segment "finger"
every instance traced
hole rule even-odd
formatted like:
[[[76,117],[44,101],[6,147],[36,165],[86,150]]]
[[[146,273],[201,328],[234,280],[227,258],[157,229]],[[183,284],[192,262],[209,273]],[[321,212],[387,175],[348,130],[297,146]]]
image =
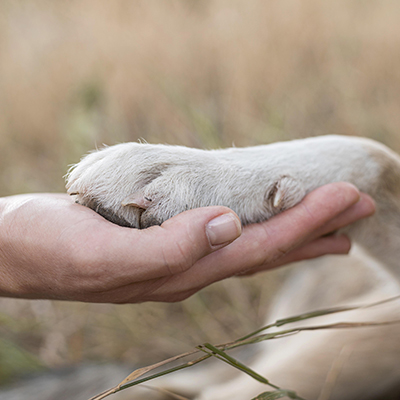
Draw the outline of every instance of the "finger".
[[[364,193],[360,193],[360,199],[357,203],[353,205],[323,226],[312,234],[312,239],[334,232],[351,224],[361,219],[369,217],[373,215],[376,210],[376,206],[374,200],[368,195]]]
[[[330,236],[323,238],[320,237],[336,231],[349,225],[359,220],[373,215],[376,209],[375,203],[371,197],[365,193],[361,193],[359,201],[319,229],[313,232],[310,242],[303,245],[298,248],[293,250],[281,258],[276,263],[271,263],[249,271],[246,275],[264,270],[278,267],[290,263],[303,260],[315,258],[329,254],[347,254],[351,246],[350,240],[345,235],[335,236]]]
[[[106,258],[110,265],[117,264],[119,277],[137,282],[159,278],[176,274],[187,270],[201,258],[229,244],[241,235],[241,222],[233,211],[225,207],[215,206],[190,210],[180,214],[166,221],[160,226],[155,226],[142,230],[117,227],[113,228],[113,235],[108,230],[108,249],[113,248],[112,252],[101,256]]]
[[[229,244],[241,234],[241,224],[236,214],[226,207],[208,207],[188,211],[178,215],[161,225],[142,230],[122,228],[104,221],[103,230],[106,229],[106,235],[96,234],[96,238],[104,236],[108,241],[105,245],[97,245],[97,258],[101,260],[103,266],[100,270],[108,269],[107,280],[102,285],[93,280],[94,290],[86,290],[87,296],[85,301],[98,301],[118,303],[126,303],[157,299],[151,294],[167,282],[171,276],[183,272],[191,267],[199,259]],[[180,287],[172,285],[159,300],[166,301],[176,301],[186,297]]]
[[[194,285],[190,285],[186,273],[176,275],[149,281],[138,284],[133,284],[102,294],[100,299],[104,302],[121,303],[136,303],[138,298],[141,301],[163,301],[171,302],[182,301],[194,294],[204,286],[200,284],[200,280]],[[238,277],[252,275],[256,273],[275,268],[290,263],[302,260],[310,259],[329,254],[347,254],[351,246],[350,241],[345,235],[325,237],[315,240],[291,252],[274,263],[269,263],[237,274]],[[89,301],[99,301],[96,297]]]
[[[325,226],[332,220],[357,203],[360,197],[359,191],[352,185],[344,182],[326,185],[308,194],[303,201],[293,208],[263,223],[245,227],[241,238],[231,246],[218,254],[232,252],[238,257],[232,257],[250,266],[262,265],[268,262],[274,262],[305,242],[311,237],[314,232]],[[246,249],[245,255],[241,252]]]
[[[316,239],[296,249],[274,262],[263,265],[238,274],[239,275],[251,275],[255,273],[279,267],[294,262],[307,260],[327,255],[343,255],[348,254],[351,248],[351,243],[349,238],[345,235],[335,236],[332,235]]]
[[[242,271],[275,262],[305,241],[316,230],[327,224],[333,218],[339,215],[358,201],[360,196],[358,191],[353,185],[346,183],[334,183],[322,187],[308,194],[301,203],[266,222],[250,225],[244,228],[241,236],[228,246],[202,259],[192,268],[184,274],[178,274],[172,278],[156,292],[161,295],[170,289],[171,285],[179,286],[182,290],[199,289],[214,282],[236,274]]]

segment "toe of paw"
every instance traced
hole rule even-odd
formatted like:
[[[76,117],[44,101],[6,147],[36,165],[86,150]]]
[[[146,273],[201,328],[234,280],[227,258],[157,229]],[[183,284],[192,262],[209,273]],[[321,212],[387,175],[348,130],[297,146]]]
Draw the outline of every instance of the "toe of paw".
[[[142,229],[150,227],[150,226],[159,225],[164,221],[157,216],[156,217],[157,205],[157,201],[151,196],[146,195],[143,191],[140,190],[128,196],[123,200],[121,204],[124,211],[131,211],[133,210],[137,213],[139,213],[138,227]]]
[[[160,224],[164,221],[161,220],[156,216],[152,213],[147,211],[145,212],[143,212],[140,219],[140,228],[143,229],[153,226],[158,225],[162,225]]]
[[[137,208],[131,207],[121,207],[113,206],[104,201],[94,198],[84,197],[80,195],[77,195],[75,202],[91,209],[100,215],[107,220],[122,227],[140,228],[140,217],[143,210]]]
[[[137,228],[139,224],[138,222],[139,220],[139,216],[133,215],[126,217],[125,215],[121,215],[112,211],[112,210],[99,206],[95,211],[107,220],[120,226]]]

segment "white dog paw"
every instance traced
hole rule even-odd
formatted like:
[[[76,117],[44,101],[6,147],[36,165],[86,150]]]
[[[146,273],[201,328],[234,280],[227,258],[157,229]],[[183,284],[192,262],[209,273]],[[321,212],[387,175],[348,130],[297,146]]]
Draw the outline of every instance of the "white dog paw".
[[[76,202],[91,208],[107,219],[122,226],[141,228],[157,225],[185,210],[212,205],[223,205],[231,208],[238,214],[244,224],[262,221],[298,203],[306,193],[298,180],[278,169],[272,173],[266,174],[254,166],[252,153],[248,155],[237,149],[207,151],[175,146],[154,145],[134,143],[127,143],[105,148],[89,154],[73,167],[67,176],[67,192],[76,196]]]

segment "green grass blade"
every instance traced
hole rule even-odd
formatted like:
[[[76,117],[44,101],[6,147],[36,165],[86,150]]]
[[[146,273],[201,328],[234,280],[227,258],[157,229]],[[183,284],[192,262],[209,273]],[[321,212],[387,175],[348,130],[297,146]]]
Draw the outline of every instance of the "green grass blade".
[[[206,343],[202,346],[198,346],[199,350],[205,351],[204,347],[209,350],[207,353],[227,363],[233,367],[240,370],[253,378],[261,383],[266,384],[272,387],[279,389],[279,388],[271,383],[264,377],[260,375],[256,372],[250,368],[229,355],[220,349],[214,346],[209,343]]]
[[[286,397],[292,399],[300,400],[304,400],[304,399],[300,397],[294,392],[289,390],[280,389],[272,392],[264,392],[260,394],[251,400],[273,400],[282,398]]]

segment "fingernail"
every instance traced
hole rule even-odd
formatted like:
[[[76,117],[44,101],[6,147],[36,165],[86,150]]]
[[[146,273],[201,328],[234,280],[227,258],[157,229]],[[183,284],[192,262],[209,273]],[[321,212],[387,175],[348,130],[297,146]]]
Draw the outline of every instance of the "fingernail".
[[[212,247],[227,243],[231,242],[241,235],[241,223],[235,215],[231,213],[227,213],[219,216],[209,222],[206,226],[206,234]]]
[[[361,193],[360,199],[358,203],[359,203],[359,206],[361,209],[360,217],[368,217],[372,215],[376,212],[376,205],[374,200],[369,196],[367,194]]]

